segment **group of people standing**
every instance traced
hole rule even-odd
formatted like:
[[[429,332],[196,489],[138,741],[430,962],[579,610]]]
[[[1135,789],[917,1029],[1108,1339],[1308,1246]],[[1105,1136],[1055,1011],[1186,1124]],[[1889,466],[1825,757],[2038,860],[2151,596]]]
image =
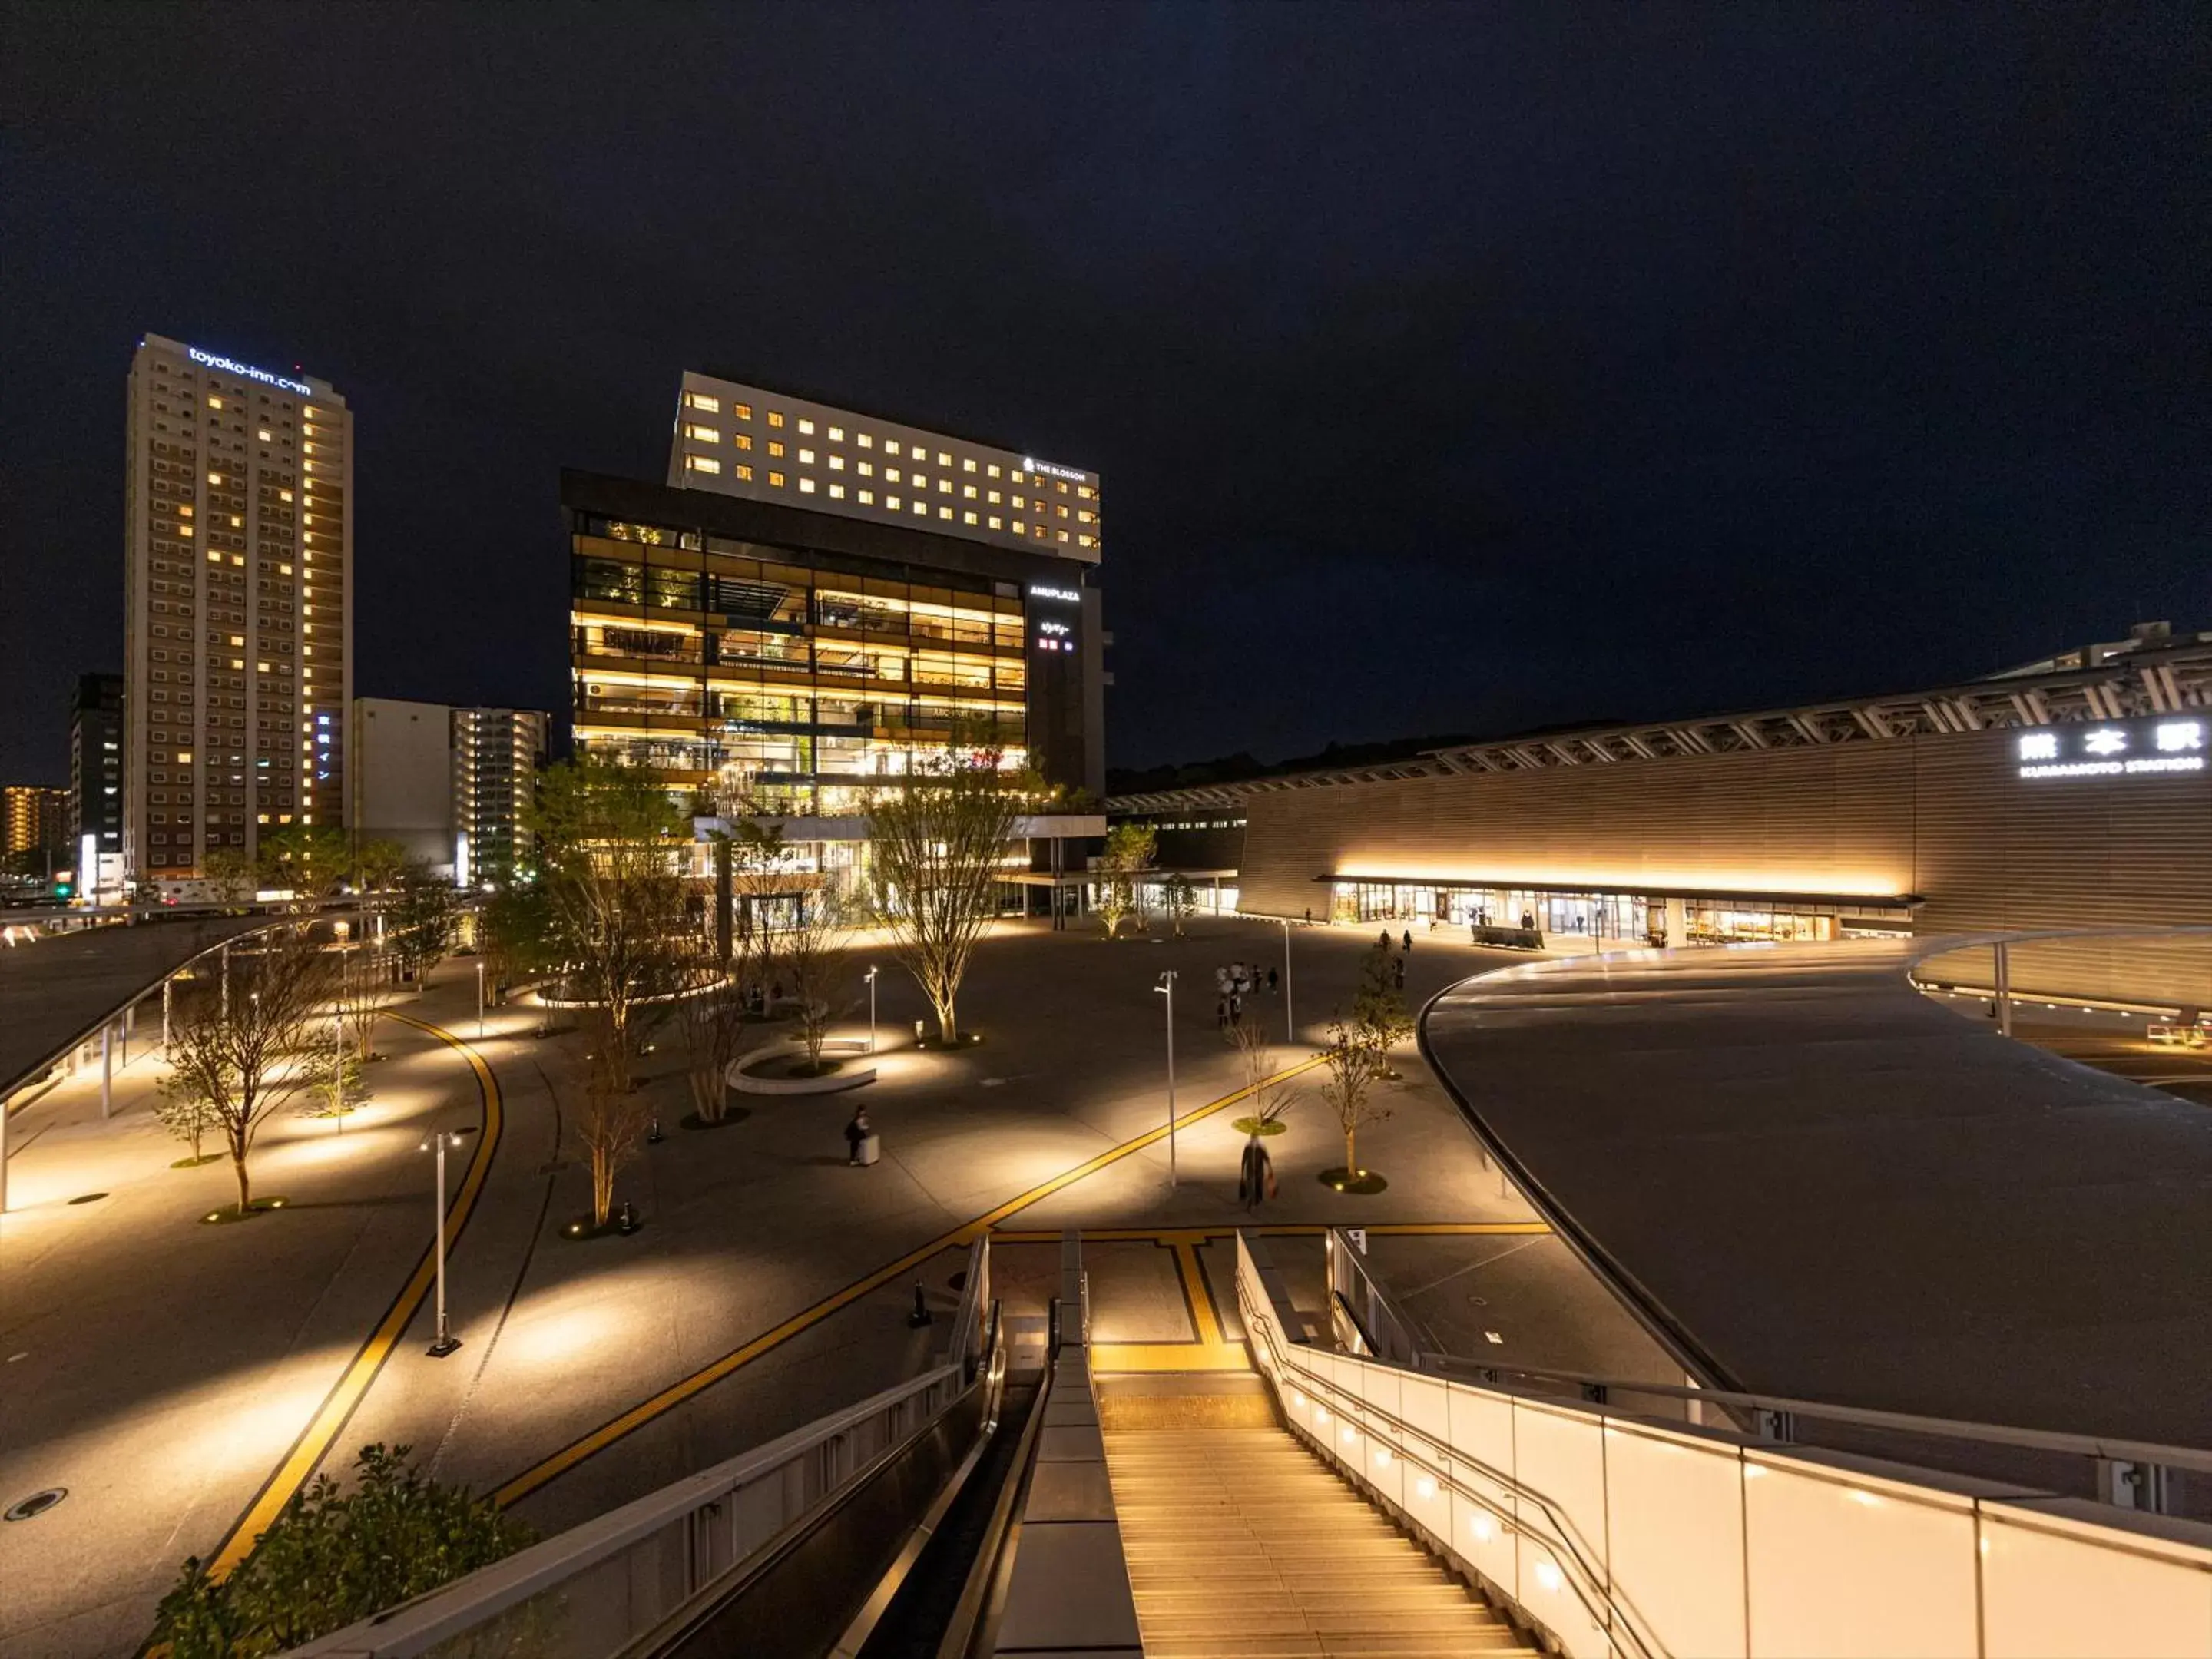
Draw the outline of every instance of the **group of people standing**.
[[[1280,981],[1278,970],[1272,966],[1263,970],[1256,965],[1240,962],[1216,967],[1215,975],[1218,995],[1217,1025],[1224,1032],[1241,1024],[1244,997],[1264,990],[1271,994],[1277,990]]]

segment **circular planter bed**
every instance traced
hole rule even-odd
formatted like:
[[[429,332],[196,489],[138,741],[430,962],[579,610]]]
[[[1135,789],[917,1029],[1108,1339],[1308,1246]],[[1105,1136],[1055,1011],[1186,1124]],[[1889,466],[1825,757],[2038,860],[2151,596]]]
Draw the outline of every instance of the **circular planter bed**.
[[[189,1155],[172,1162],[169,1167],[180,1170],[195,1168],[224,1160],[228,1154],[219,1152],[204,1154],[196,1158]]]
[[[1322,1183],[1338,1192],[1358,1194],[1372,1194],[1386,1190],[1388,1180],[1379,1173],[1366,1169],[1349,1170],[1340,1166],[1322,1170],[1317,1177]]]
[[[1255,1133],[1263,1137],[1277,1136],[1286,1132],[1287,1124],[1279,1119],[1264,1122],[1249,1116],[1234,1120],[1232,1127],[1237,1132],[1249,1136]]]
[[[806,1095],[835,1093],[861,1086],[875,1081],[876,1068],[860,1057],[823,1055],[823,1071],[818,1074],[805,1074],[808,1062],[805,1045],[793,1039],[764,1045],[732,1063],[726,1075],[729,1085],[738,1092],[770,1095]]]

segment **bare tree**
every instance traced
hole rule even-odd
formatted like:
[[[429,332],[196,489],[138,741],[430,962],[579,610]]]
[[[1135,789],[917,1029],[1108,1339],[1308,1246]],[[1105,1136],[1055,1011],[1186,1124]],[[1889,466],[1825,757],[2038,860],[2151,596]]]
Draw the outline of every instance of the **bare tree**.
[[[1100,878],[1100,897],[1097,907],[1109,939],[1117,936],[1123,921],[1133,919],[1138,932],[1144,929],[1146,919],[1141,884],[1144,872],[1151,869],[1157,850],[1157,834],[1151,824],[1127,821],[1109,830],[1096,871]]]
[[[972,954],[994,914],[1008,851],[1026,803],[1041,787],[1033,775],[1002,770],[1000,748],[963,744],[957,739],[951,748],[909,775],[904,787],[879,793],[870,805],[870,834],[877,915],[891,937],[895,951],[932,1005],[944,1042],[957,1042],[957,996]]]
[[[692,942],[684,968],[685,984],[677,1006],[677,1018],[685,1047],[687,1077],[697,1116],[704,1123],[718,1123],[725,1117],[728,1069],[742,1050],[744,981],[735,970],[738,955],[746,954],[743,943],[733,942],[733,959],[729,971],[719,961],[712,933]]]
[[[374,1059],[373,1039],[376,1024],[392,1005],[394,995],[381,953],[368,946],[356,950],[341,950],[340,964],[332,991],[346,1034],[346,1042],[361,1064]]]
[[[1281,1064],[1256,1020],[1231,1026],[1225,1036],[1236,1053],[1246,1091],[1247,1115],[1237,1121],[1236,1127],[1249,1133],[1268,1133],[1299,1097],[1297,1086],[1282,1074]]]
[[[624,1093],[629,1090],[635,1016],[642,1006],[675,989],[681,978],[688,894],[681,862],[689,849],[680,819],[659,774],[588,754],[547,769],[541,781],[531,824],[541,838],[545,884],[570,982],[582,998],[605,1011],[611,1030],[606,1044],[613,1083]]]
[[[202,1091],[202,1074],[177,1072],[162,1078],[157,1085],[158,1096],[153,1109],[157,1119],[172,1135],[190,1144],[191,1162],[197,1164],[208,1159],[203,1147],[206,1135],[218,1128],[220,1121],[213,1100]]]
[[[650,1102],[629,1086],[626,1057],[618,1052],[622,1038],[604,1010],[599,1010],[594,1048],[587,1061],[584,1079],[584,1107],[577,1131],[590,1159],[593,1228],[605,1228],[612,1212],[615,1176],[634,1158],[653,1116]]]
[[[249,1211],[252,1196],[247,1161],[261,1124],[321,1074],[317,1060],[328,1053],[318,1039],[336,974],[330,958],[305,937],[296,935],[277,939],[252,953],[233,951],[228,1006],[214,984],[198,985],[173,1018],[169,1061],[179,1088],[204,1100],[234,1164],[241,1216]]]
[[[1364,952],[1353,1002],[1352,1024],[1355,1036],[1374,1053],[1379,1078],[1395,1079],[1398,1075],[1390,1059],[1390,1050],[1414,1033],[1416,1024],[1396,986],[1395,962],[1389,945],[1379,941]]]
[[[1322,1058],[1326,1075],[1320,1091],[1324,1101],[1335,1115],[1345,1137],[1346,1179],[1356,1179],[1362,1172],[1356,1158],[1356,1135],[1360,1128],[1388,1119],[1392,1114],[1389,1107],[1376,1104],[1372,1098],[1372,1089],[1383,1073],[1386,1061],[1356,1025],[1348,1026],[1340,1019],[1331,1020],[1328,1043]]]
[[[1162,905],[1170,922],[1173,937],[1181,938],[1183,934],[1185,923],[1197,908],[1195,890],[1188,877],[1180,872],[1173,872],[1167,876],[1162,885]]]
[[[849,931],[836,898],[825,890],[809,896],[793,925],[783,932],[779,941],[779,961],[798,1004],[797,1026],[808,1053],[808,1075],[822,1074],[822,1051],[830,1025],[843,1008],[837,998],[848,988]]]

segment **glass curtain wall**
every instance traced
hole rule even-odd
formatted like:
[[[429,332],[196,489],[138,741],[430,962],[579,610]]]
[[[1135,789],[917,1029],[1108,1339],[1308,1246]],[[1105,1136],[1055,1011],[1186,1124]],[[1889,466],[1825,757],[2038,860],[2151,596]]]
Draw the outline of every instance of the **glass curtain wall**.
[[[836,815],[863,811],[867,791],[904,775],[928,756],[943,752],[955,731],[1000,746],[1012,766],[1024,759],[1027,675],[1021,598],[1013,585],[933,570],[893,576],[830,570],[797,562],[790,551],[653,526],[589,520],[574,538],[572,623],[575,737],[580,746],[655,766],[729,812]]]

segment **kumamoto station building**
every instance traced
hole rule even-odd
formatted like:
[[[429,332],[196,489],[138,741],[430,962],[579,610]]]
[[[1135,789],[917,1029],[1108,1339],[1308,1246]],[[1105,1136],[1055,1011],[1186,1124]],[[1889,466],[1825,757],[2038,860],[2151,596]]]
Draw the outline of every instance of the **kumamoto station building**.
[[[1243,913],[1419,928],[1451,927],[1483,943],[1569,952],[1644,946],[2087,927],[2212,926],[2212,633],[2180,635],[2148,623],[2124,641],[2089,647],[1964,684],[1892,696],[1660,723],[1565,730],[1424,752],[1401,762],[1113,798],[1109,816],[1157,824],[1164,867],[1196,866],[1235,886]],[[2201,952],[2151,941],[2103,940],[2039,950],[2040,988],[2087,997],[2150,994],[2212,1006]]]

